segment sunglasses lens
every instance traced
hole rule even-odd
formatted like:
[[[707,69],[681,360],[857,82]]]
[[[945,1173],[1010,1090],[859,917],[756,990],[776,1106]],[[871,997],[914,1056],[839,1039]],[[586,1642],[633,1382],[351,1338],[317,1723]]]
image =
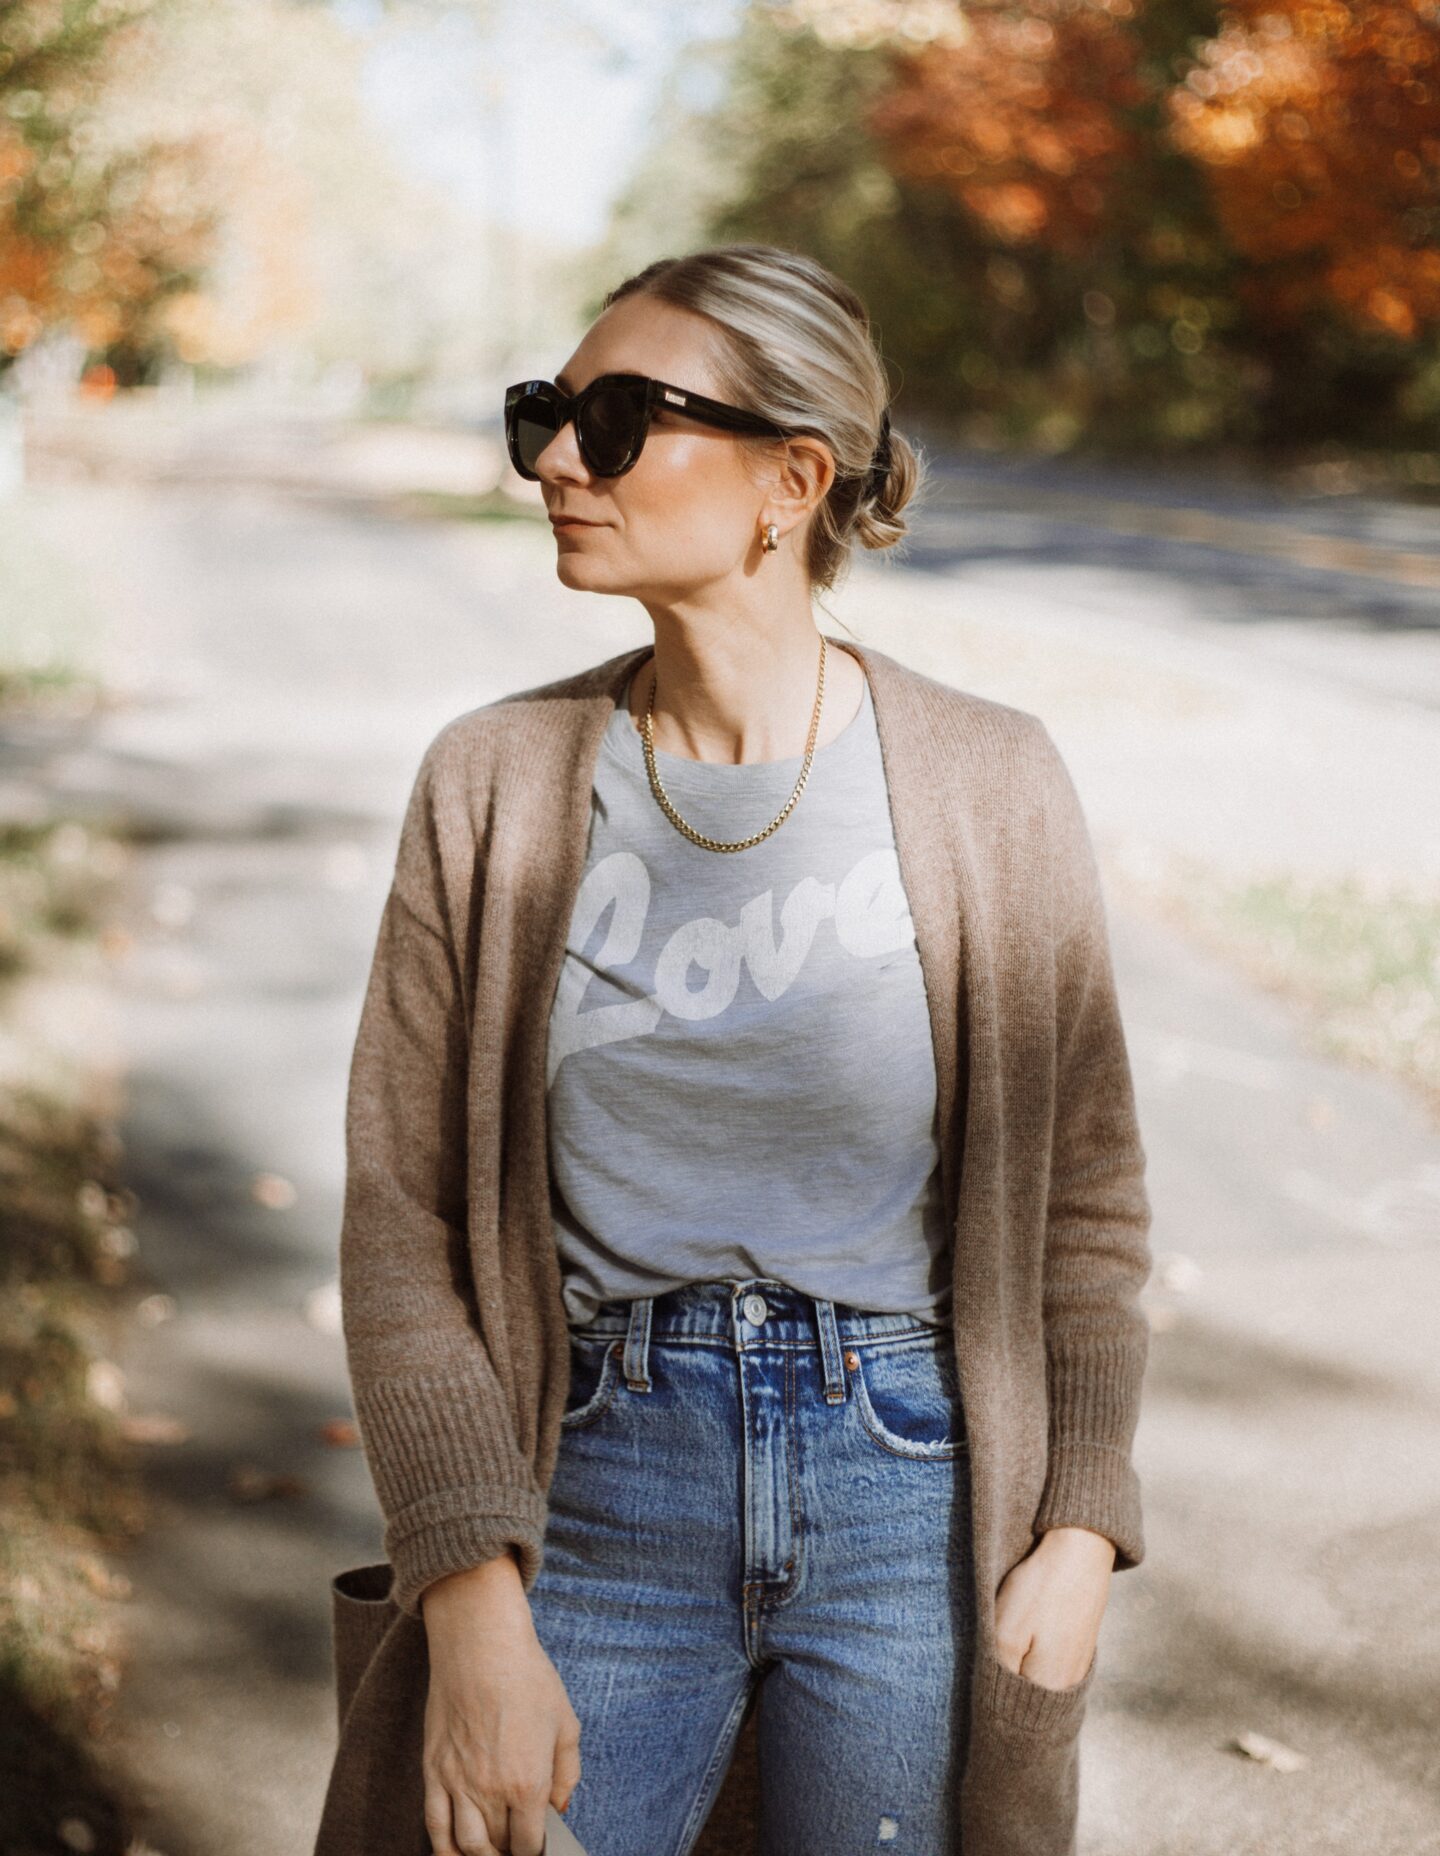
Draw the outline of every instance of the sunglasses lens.
[[[632,461],[644,410],[635,395],[621,388],[605,388],[593,395],[585,404],[582,411],[580,437],[589,467],[599,475],[618,474]]]
[[[520,472],[534,475],[537,459],[554,438],[557,430],[557,410],[553,403],[540,394],[528,394],[521,397],[514,407],[510,432],[512,461]]]

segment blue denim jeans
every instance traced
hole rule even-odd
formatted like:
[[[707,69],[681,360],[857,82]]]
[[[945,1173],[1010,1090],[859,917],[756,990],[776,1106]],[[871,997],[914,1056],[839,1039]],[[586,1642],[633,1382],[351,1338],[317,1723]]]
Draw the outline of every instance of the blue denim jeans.
[[[608,1302],[572,1335],[572,1383],[550,1495],[543,1567],[529,1595],[535,1626],[581,1722],[581,1776],[564,1817],[591,1856],[686,1856],[719,1792],[751,1694],[756,1691],[763,1856],[845,1856],[878,1850],[945,1856],[958,1846],[957,1801],[968,1710],[974,1597],[965,1427],[951,1332],[906,1315],[863,1312],[760,1278],[691,1284],[658,1297]]]

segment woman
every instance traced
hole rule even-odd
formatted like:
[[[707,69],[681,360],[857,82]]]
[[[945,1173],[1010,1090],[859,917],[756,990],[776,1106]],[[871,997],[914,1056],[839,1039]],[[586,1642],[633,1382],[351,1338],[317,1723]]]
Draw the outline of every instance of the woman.
[[[1136,1300],[1147,1274],[1150,1210],[1098,875],[1073,783],[1040,719],[818,633],[812,605],[859,546],[897,542],[920,462],[887,418],[885,374],[859,299],[819,263],[772,246],[732,245],[654,264],[616,289],[555,382],[526,381],[507,395],[507,438],[517,470],[540,481],[566,586],[639,599],[654,623],[654,644],[455,718],[426,749],[404,823],[352,1062],[340,1282],[355,1408],[384,1516],[386,1561],[333,1582],[342,1732],[315,1856],[537,1856],[550,1803],[594,1856],[678,1856],[695,1849],[753,1701],[765,1856],[888,1846],[920,1856],[1059,1856],[1074,1849],[1080,1732],[1111,1575],[1144,1555],[1132,1446],[1149,1332]]]

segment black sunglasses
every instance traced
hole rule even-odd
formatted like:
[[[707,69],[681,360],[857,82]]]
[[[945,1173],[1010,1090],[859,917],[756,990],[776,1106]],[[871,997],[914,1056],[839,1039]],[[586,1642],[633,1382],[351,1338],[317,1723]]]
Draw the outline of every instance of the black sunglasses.
[[[567,394],[552,381],[536,379],[507,387],[504,405],[505,438],[511,461],[519,476],[534,481],[540,476],[535,466],[541,454],[568,420],[574,417],[579,450],[589,470],[598,477],[617,477],[632,468],[641,454],[656,406],[673,408],[696,420],[724,429],[783,437],[791,435],[786,428],[761,416],[655,379],[635,374],[616,373],[599,376],[575,394]]]

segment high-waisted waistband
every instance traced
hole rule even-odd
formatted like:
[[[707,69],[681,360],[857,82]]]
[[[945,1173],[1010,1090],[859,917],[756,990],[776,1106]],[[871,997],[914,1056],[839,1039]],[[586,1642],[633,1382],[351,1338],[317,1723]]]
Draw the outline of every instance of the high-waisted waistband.
[[[843,1345],[925,1335],[941,1340],[950,1334],[949,1324],[930,1323],[910,1313],[869,1311],[803,1293],[773,1278],[759,1277],[691,1283],[654,1297],[622,1298],[602,1303],[589,1320],[572,1328],[573,1336],[587,1338],[613,1337],[624,1342],[625,1376],[634,1389],[648,1389],[648,1350],[653,1343],[670,1340],[727,1344],[739,1351],[757,1347],[818,1348],[826,1364],[827,1398],[843,1397],[840,1362]]]

